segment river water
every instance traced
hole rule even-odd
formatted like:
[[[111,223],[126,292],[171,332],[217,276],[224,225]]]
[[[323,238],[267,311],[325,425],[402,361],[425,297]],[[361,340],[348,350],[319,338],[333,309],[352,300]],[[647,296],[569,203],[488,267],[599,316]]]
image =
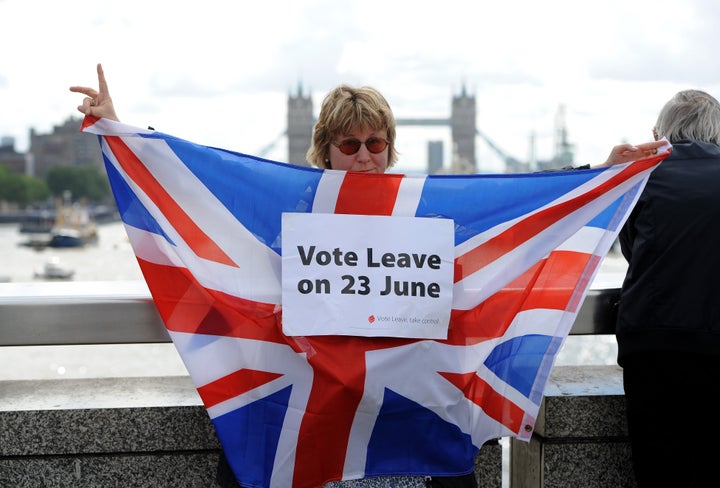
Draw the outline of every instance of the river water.
[[[185,375],[187,372],[172,344],[137,344],[131,345],[12,347],[4,347],[0,356],[0,379],[46,379],[61,378]],[[144,280],[121,221],[98,225],[99,238],[97,243],[80,248],[54,248],[36,249],[22,245],[28,240],[28,235],[20,233],[17,224],[0,224],[0,280],[20,283],[40,281],[33,275],[48,260],[56,257],[61,264],[74,270],[73,281],[131,281]],[[555,365],[590,364],[615,364],[617,347],[614,336],[570,336],[566,341]],[[624,258],[612,252],[605,260],[593,285],[598,288],[619,287],[626,268]]]
[[[35,271],[43,267],[45,262],[55,257],[65,266],[75,270],[73,281],[108,281],[141,280],[142,275],[121,221],[98,225],[99,239],[96,243],[77,248],[45,248],[41,249],[23,245],[30,239],[30,235],[19,233],[19,224],[0,224],[0,276],[13,282],[27,282],[38,281],[34,276]]]

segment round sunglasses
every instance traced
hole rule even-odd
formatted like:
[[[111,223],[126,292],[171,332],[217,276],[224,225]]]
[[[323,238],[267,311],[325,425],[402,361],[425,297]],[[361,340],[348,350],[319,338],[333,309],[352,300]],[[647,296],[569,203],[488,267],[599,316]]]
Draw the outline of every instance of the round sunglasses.
[[[358,152],[363,143],[371,154],[377,154],[383,151],[388,146],[388,141],[384,139],[375,137],[371,137],[365,141],[361,141],[357,139],[347,139],[337,143],[332,141],[331,144],[337,147],[344,155],[352,155]]]

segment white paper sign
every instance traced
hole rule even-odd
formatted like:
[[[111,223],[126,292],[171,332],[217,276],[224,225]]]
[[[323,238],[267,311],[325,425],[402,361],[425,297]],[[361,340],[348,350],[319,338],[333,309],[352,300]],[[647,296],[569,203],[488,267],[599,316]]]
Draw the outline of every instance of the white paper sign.
[[[284,334],[294,336],[327,335],[446,339],[452,303],[454,268],[454,222],[450,219],[299,213],[282,213],[282,324]]]

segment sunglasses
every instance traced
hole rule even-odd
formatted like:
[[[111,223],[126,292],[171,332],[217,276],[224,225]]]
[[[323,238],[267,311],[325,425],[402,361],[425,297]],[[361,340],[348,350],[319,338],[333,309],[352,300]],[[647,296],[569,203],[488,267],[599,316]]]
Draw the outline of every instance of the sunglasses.
[[[387,140],[375,137],[372,137],[363,142],[356,139],[348,139],[337,143],[333,142],[331,143],[339,149],[344,155],[352,155],[358,152],[362,144],[364,144],[370,153],[377,154],[385,150],[388,144]]]

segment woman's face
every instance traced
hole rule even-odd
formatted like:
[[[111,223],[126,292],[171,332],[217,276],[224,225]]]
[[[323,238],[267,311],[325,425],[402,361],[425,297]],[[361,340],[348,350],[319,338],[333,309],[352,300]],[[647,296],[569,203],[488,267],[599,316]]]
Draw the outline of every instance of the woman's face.
[[[329,152],[330,165],[332,169],[347,171],[373,173],[383,173],[387,170],[388,162],[389,146],[387,142],[387,129],[377,131],[372,129],[365,130],[356,130],[347,135],[338,136],[331,142]]]

